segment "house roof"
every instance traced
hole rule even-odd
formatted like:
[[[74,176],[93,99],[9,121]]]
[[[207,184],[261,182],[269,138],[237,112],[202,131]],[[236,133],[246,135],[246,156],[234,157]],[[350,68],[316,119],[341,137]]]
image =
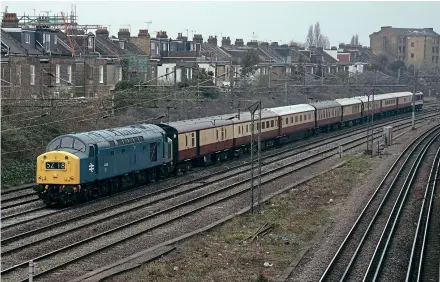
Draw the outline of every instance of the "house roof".
[[[1,43],[5,45],[9,48],[9,52],[13,54],[27,54],[27,52],[25,48],[15,39],[5,31],[2,28],[1,33]]]
[[[201,45],[201,54],[204,56],[212,58],[216,58],[216,60],[231,60],[232,56],[221,48],[217,46],[214,46],[208,43],[204,43],[202,44]]]
[[[439,34],[431,30],[426,29],[414,28],[392,28],[394,34],[398,36],[440,36]]]

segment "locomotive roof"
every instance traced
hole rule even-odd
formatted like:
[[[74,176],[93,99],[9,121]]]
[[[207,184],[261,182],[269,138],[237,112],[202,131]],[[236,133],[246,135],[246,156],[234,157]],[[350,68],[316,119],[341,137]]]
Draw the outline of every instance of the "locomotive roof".
[[[141,136],[145,139],[152,138],[162,137],[165,132],[159,127],[155,125],[151,124],[139,124],[135,125],[94,131],[77,133],[64,135],[74,137],[82,141],[86,144],[94,144],[107,143],[107,145],[109,141],[115,141],[119,139],[129,138]]]
[[[315,108],[308,104],[299,104],[297,105],[284,106],[282,107],[270,108],[269,110],[279,115],[285,115],[299,113],[311,111],[313,111],[316,109]]]
[[[341,105],[342,106],[346,106],[350,105],[361,104],[361,100],[357,98],[344,98],[340,99],[336,99],[335,101]]]
[[[330,100],[326,101],[323,101],[313,102],[308,105],[310,105],[317,109],[324,109],[337,107],[341,107],[342,106],[338,103],[334,101]]]

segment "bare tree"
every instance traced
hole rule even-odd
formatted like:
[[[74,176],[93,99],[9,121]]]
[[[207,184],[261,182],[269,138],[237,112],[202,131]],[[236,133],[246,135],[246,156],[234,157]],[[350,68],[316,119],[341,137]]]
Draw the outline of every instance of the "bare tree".
[[[330,42],[328,38],[323,34],[322,33],[320,27],[320,23],[316,21],[315,25],[310,25],[306,39],[306,41],[305,45],[308,47],[312,46],[325,48],[329,48],[330,46]]]
[[[309,28],[308,33],[306,39],[306,46],[309,47],[314,45],[314,41],[315,39],[314,34],[313,25],[310,25]]]
[[[329,49],[330,47],[330,42],[327,36],[322,35],[320,41],[320,43],[316,45],[319,47],[321,47],[325,49]]]
[[[317,47],[322,47],[322,36],[319,22],[316,22],[314,28],[314,45]]]
[[[359,40],[359,36],[360,35],[356,34],[352,36],[350,43],[352,45],[360,45]]]

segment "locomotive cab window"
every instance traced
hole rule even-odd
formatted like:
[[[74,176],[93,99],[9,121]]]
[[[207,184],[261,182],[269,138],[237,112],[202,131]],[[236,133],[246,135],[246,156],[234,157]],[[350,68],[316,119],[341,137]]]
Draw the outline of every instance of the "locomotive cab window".
[[[73,144],[74,140],[72,137],[63,137],[61,140],[61,148],[73,148]]]
[[[76,139],[74,142],[74,149],[80,151],[80,152],[84,152],[86,151],[86,147],[84,143],[81,141]]]

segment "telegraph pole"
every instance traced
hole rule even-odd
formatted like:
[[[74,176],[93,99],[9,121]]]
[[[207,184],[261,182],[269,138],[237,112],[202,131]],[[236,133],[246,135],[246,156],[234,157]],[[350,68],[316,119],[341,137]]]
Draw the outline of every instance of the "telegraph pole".
[[[261,146],[261,100],[251,105],[248,109],[251,114],[251,188],[250,186],[251,194],[251,212],[254,213],[254,183],[257,179],[256,187],[259,193],[257,203],[257,207],[260,208],[261,194],[261,164],[260,160]],[[254,169],[257,168],[258,173],[255,180]],[[255,132],[255,120],[257,120],[257,132]]]

